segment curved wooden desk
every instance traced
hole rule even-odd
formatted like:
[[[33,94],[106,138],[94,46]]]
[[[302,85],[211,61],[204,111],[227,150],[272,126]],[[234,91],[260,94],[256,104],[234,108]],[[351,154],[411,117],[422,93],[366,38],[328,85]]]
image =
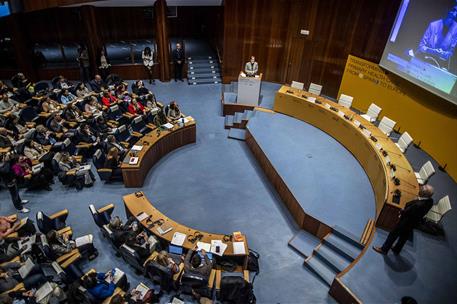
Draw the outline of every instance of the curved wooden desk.
[[[162,225],[166,225],[174,228],[163,235],[157,232],[158,224],[151,228],[149,228],[149,224],[147,218],[140,223],[152,233],[158,237],[158,238],[170,243],[175,232],[179,232],[187,235],[188,236],[198,233],[202,234],[201,242],[211,243],[211,240],[220,240],[227,244],[227,247],[222,257],[233,257],[241,259],[241,264],[246,267],[248,252],[249,254],[247,240],[245,234],[243,237],[246,255],[235,254],[233,248],[233,241],[224,241],[224,236],[226,235],[204,232],[180,224],[169,218],[154,207],[150,201],[146,197],[143,192],[138,192],[123,196],[127,216],[137,216],[143,212],[152,218],[149,220],[153,222],[161,219],[164,221]],[[186,250],[194,249],[197,242],[193,243],[186,238],[183,245]]]
[[[193,119],[180,128],[176,123],[173,129],[169,130],[162,130],[158,134],[158,128],[154,129],[137,141],[134,145],[143,146],[141,151],[134,153],[138,158],[138,163],[134,165],[129,164],[129,160],[131,156],[132,152],[128,152],[121,166],[124,184],[127,187],[142,187],[145,179],[151,167],[155,164],[165,155],[173,150],[185,145],[196,142],[196,123]]]
[[[369,178],[375,194],[376,208],[376,226],[389,230],[397,223],[400,210],[404,208],[406,203],[418,195],[419,186],[412,168],[409,162],[393,141],[378,128],[364,119],[353,111],[325,98],[311,94],[311,93],[286,86],[282,86],[275,96],[274,111],[288,115],[304,121],[320,129],[333,137],[349,150],[361,164]],[[356,125],[356,121],[360,122],[371,133],[372,137],[367,137],[361,128]],[[315,97],[321,104],[314,103],[307,101],[306,97]],[[397,189],[402,192],[399,199],[394,198],[394,193]],[[395,185],[393,175],[400,180],[400,185]],[[396,166],[396,170],[392,169],[388,162]],[[389,154],[384,157],[382,149]]]

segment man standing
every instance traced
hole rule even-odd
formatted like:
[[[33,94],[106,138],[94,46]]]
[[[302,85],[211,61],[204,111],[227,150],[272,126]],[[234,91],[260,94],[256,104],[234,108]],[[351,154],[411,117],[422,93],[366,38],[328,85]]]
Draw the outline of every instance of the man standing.
[[[254,77],[258,72],[258,64],[255,60],[255,57],[253,56],[251,56],[250,61],[245,64],[245,73],[250,77]]]
[[[405,207],[401,212],[399,221],[395,228],[390,232],[382,247],[372,247],[375,251],[381,254],[386,255],[391,248],[394,254],[398,255],[401,251],[404,245],[413,231],[414,227],[417,225],[433,206],[433,201],[432,197],[434,190],[431,185],[422,185],[419,192],[419,197],[415,200],[408,202]],[[393,243],[398,239],[396,244],[392,249]]]
[[[77,59],[79,63],[81,81],[84,83],[89,82],[90,78],[90,70],[89,72],[90,65],[88,52],[86,48],[82,47],[83,48],[78,49],[78,57]]]
[[[175,82],[176,82],[178,78],[180,81],[183,81],[182,76],[182,71],[185,59],[184,51],[183,50],[180,43],[176,43],[176,48],[172,53],[173,57],[175,78]]]

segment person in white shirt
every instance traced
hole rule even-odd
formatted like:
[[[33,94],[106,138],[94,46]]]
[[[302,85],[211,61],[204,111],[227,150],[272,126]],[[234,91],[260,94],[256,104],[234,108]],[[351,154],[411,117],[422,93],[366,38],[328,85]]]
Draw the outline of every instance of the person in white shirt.
[[[145,47],[145,48],[142,53],[143,64],[148,74],[150,84],[154,82],[155,84],[155,80],[153,78],[153,73],[152,68],[154,64],[153,57],[153,52],[150,47]]]

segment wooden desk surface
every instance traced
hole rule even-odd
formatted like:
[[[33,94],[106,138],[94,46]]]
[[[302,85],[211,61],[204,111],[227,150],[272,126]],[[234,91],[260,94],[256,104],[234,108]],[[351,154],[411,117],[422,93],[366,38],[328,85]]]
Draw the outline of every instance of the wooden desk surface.
[[[204,237],[199,241],[202,242],[211,243],[211,240],[221,240],[228,245],[223,256],[245,256],[243,255],[235,255],[233,251],[233,245],[231,241],[227,242],[223,241],[224,235],[222,234],[218,234],[201,231],[182,225],[169,218],[158,210],[152,204],[146,197],[143,192],[138,192],[143,195],[139,197],[134,193],[124,196],[123,199],[127,213],[136,216],[142,212],[152,216],[151,220],[154,221],[161,219],[165,220],[164,221],[163,225],[170,225],[174,229],[163,235],[157,232],[158,224],[151,228],[148,228],[147,220],[143,220],[141,223],[144,227],[159,238],[171,243],[174,232],[178,232],[188,235],[186,236],[193,235],[197,232],[201,233]],[[193,249],[198,242],[192,243],[186,238],[183,247],[188,250]],[[243,235],[244,243],[246,252],[246,256],[249,253],[247,240],[245,235]]]
[[[282,86],[275,96],[274,110],[310,123],[333,137],[346,147],[359,161],[370,179],[375,195],[378,219],[378,226],[389,228],[398,220],[398,211],[403,208],[407,202],[413,199],[418,195],[419,187],[414,171],[409,162],[393,141],[378,128],[351,110],[344,107],[335,102],[308,92],[286,86]],[[356,126],[355,121],[359,122],[376,138],[377,142],[364,135],[362,129]],[[393,203],[393,194],[396,189],[401,190],[401,197],[399,203]],[[323,104],[318,104],[307,101],[306,97],[314,97]],[[400,181],[400,185],[395,185],[392,176],[392,172]],[[396,167],[396,172],[392,170],[388,164],[388,158]],[[343,117],[337,112],[328,107],[332,107],[345,114],[349,119]],[[381,148],[388,153],[388,157],[383,156]]]

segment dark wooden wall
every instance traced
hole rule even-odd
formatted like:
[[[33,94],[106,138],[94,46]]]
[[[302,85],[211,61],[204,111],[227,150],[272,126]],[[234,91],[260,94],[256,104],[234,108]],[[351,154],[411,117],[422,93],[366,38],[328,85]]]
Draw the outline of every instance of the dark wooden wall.
[[[265,80],[283,83],[289,83],[293,80],[304,82],[306,87],[310,82],[322,84],[324,94],[336,97],[348,54],[352,54],[375,62],[379,61],[401,0],[286,0],[225,0],[225,10],[223,72],[225,82],[237,79],[239,72],[250,55],[255,55],[258,61]],[[300,35],[300,29],[310,30],[309,36]]]

